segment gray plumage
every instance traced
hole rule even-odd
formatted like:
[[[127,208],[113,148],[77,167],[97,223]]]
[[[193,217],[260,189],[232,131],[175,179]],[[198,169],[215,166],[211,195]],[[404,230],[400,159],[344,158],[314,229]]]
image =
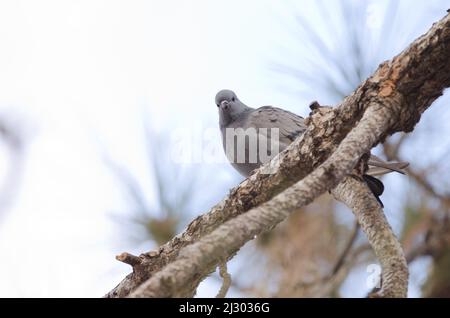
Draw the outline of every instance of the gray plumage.
[[[233,91],[229,90],[222,90],[216,94],[215,101],[219,111],[219,125],[221,130],[223,146],[227,156],[234,168],[246,177],[250,175],[252,171],[256,169],[275,155],[271,153],[269,158],[260,158],[258,152],[256,162],[251,160],[252,156],[247,139],[245,143],[245,158],[244,162],[237,161],[237,152],[239,151],[236,144],[232,152],[226,149],[226,128],[234,129],[241,128],[245,130],[249,128],[254,128],[256,132],[255,138],[258,140],[262,138],[267,139],[267,143],[274,140],[271,140],[270,128],[279,128],[279,134],[278,143],[280,152],[284,150],[287,146],[306,130],[306,126],[302,117],[288,111],[278,108],[270,106],[264,106],[256,109],[247,106],[241,102]],[[379,176],[393,171],[404,173],[403,169],[407,167],[409,163],[403,162],[387,162],[373,155],[368,160],[369,169],[367,173],[370,177],[364,178],[369,186],[377,197],[383,192],[383,187],[382,182],[372,176]]]
[[[219,121],[224,149],[226,152],[226,129],[230,128],[234,129],[241,128],[245,130],[249,128],[255,128],[257,135],[255,139],[264,138],[271,142],[271,128],[279,128],[279,136],[278,143],[280,152],[286,148],[296,137],[304,132],[306,128],[303,118],[291,112],[278,108],[269,106],[265,106],[255,109],[247,106],[238,99],[235,93],[229,90],[222,90],[216,96],[216,104],[219,109]],[[251,162],[249,146],[248,141],[245,144],[245,162],[238,162],[237,157],[237,143],[231,155],[227,153],[227,156],[234,168],[240,172],[243,176],[249,176],[251,172],[265,162],[257,153],[257,162]],[[276,152],[269,157],[276,156]]]

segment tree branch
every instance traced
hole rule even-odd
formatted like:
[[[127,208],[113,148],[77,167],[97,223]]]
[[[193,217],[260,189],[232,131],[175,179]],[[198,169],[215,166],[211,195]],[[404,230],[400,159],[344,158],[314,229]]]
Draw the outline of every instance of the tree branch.
[[[220,264],[219,265],[219,272],[220,276],[223,280],[222,285],[216,297],[217,298],[224,298],[226,295],[232,283],[231,275],[228,273],[227,268],[227,264],[228,263],[224,262]]]
[[[332,189],[350,172],[362,156],[388,135],[400,131],[408,132],[412,130],[422,114],[450,83],[450,18],[448,14],[400,54],[388,62],[381,64],[377,71],[336,108],[318,108],[307,120],[308,130],[277,157],[280,163],[278,171],[270,175],[262,174],[258,171],[231,191],[230,195],[208,212],[194,220],[185,231],[155,251],[141,255],[142,263],[105,297],[157,297],[192,296],[199,282],[216,267],[218,263],[233,256],[241,246],[263,231],[268,230],[284,219],[294,209],[309,203],[326,190]],[[393,290],[392,295],[399,295]]]
[[[347,258],[355,242],[358,235],[359,229],[360,227],[358,222],[355,222],[355,224],[350,237],[348,241],[334,266],[333,267],[332,271],[324,278],[322,280],[330,279],[330,278],[338,273],[346,261]]]
[[[370,244],[381,264],[382,270],[382,288],[379,294],[382,297],[406,297],[408,284],[408,267],[401,245],[392,230],[385,217],[381,206],[377,201],[366,184],[351,177],[346,177],[332,192],[336,199],[344,203],[351,208],[356,217]]]
[[[166,266],[137,288],[130,296],[135,297],[188,297],[192,295],[201,279],[213,271],[221,260],[230,258],[247,242],[251,240],[257,235],[272,228],[287,217],[289,213],[311,202],[322,193],[335,187],[353,168],[357,163],[362,155],[368,152],[372,146],[385,130],[390,120],[390,111],[388,107],[380,107],[376,104],[371,104],[364,114],[356,128],[351,130],[335,151],[326,161],[304,178],[269,201],[220,225],[217,229],[202,238],[197,242],[190,245],[181,250],[177,259]],[[312,116],[313,120],[309,121],[308,125],[314,124],[314,119],[320,122],[323,114],[319,112]]]

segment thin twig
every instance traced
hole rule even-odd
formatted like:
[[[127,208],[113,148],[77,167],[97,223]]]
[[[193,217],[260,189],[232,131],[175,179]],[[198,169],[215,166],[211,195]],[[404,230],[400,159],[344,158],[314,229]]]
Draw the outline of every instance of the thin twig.
[[[343,251],[334,266],[333,269],[329,275],[330,277],[337,274],[340,269],[345,262],[347,257],[349,254],[356,240],[359,230],[359,225],[357,221],[356,220],[353,228],[352,233]]]
[[[116,258],[117,260],[132,266],[133,267],[137,265],[142,263],[142,259],[139,257],[125,252],[121,254],[116,256]]]
[[[217,298],[225,298],[226,295],[231,285],[232,281],[231,276],[228,272],[227,269],[227,264],[225,260],[223,263],[219,264],[219,273],[223,280],[222,285],[216,297]]]

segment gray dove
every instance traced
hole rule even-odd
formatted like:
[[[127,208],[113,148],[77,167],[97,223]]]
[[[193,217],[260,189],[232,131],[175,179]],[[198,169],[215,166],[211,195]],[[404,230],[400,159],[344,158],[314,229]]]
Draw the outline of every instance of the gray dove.
[[[240,174],[247,177],[256,169],[282,151],[293,141],[306,130],[304,118],[286,110],[270,106],[264,106],[256,109],[247,106],[241,102],[232,90],[222,90],[216,94],[215,100],[219,113],[219,122],[225,154],[232,165]],[[368,163],[369,168],[363,178],[381,205],[383,205],[379,197],[384,191],[383,183],[375,177],[394,171],[404,174],[404,170],[409,164],[405,162],[387,162],[371,154]],[[271,148],[266,155],[262,155],[267,148]],[[239,134],[244,134],[239,144]]]

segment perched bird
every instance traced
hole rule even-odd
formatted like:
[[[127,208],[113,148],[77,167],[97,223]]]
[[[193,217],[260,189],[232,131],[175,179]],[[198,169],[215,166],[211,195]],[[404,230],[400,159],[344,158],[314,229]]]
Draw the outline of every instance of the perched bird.
[[[254,170],[283,150],[300,135],[304,133],[306,129],[304,118],[286,110],[270,106],[264,106],[256,109],[247,106],[241,102],[232,90],[222,90],[217,93],[215,100],[219,113],[219,122],[224,150],[232,166],[241,174],[247,178]],[[406,162],[387,162],[371,154],[368,163],[369,168],[363,178],[379,202],[382,203],[379,197],[384,191],[383,183],[375,177],[394,171],[404,174],[403,169],[410,165]],[[271,155],[263,155],[262,147],[270,144]],[[245,134],[240,144],[238,140],[239,134]]]

